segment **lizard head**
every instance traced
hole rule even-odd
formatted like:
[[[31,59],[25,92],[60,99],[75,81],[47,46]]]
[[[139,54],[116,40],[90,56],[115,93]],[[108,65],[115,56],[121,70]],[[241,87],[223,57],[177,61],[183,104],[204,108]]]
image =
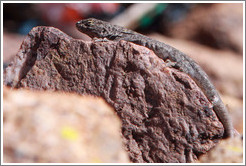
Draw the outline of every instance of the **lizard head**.
[[[116,37],[117,37],[121,36],[123,31],[124,31],[122,27],[115,25],[113,25],[107,22],[95,19],[96,18],[88,18],[90,19],[85,19],[77,22],[76,24],[76,28],[81,32],[86,34],[93,38],[93,37],[104,38],[113,39]]]

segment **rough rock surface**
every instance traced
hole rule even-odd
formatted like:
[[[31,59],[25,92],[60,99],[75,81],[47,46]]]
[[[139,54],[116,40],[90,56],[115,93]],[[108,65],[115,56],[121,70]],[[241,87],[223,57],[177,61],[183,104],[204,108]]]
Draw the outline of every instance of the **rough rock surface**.
[[[220,94],[222,99],[227,107],[232,119],[233,125],[236,130],[243,135],[243,126],[244,128],[243,121],[243,91],[244,93],[243,86],[244,85],[243,78],[243,57],[234,53],[235,52],[214,49],[194,42],[180,39],[174,39],[166,37],[160,34],[155,33],[150,35],[150,37],[160,41],[162,41],[174,47],[188,55],[198,63],[204,70],[208,75]]]
[[[200,154],[205,153],[214,146],[223,135],[224,130],[211,107],[210,103],[192,79],[185,74],[175,69],[167,67],[164,61],[160,59],[151,51],[147,48],[123,41],[118,42],[106,41],[96,41],[88,42],[73,39],[57,29],[44,27],[36,27],[29,34],[23,43],[21,48],[12,64],[5,70],[4,77],[4,84],[18,88],[26,88],[42,90],[58,90],[70,92],[75,92],[82,95],[89,94],[103,97],[108,103],[114,107],[118,115],[122,121],[122,132],[127,150],[132,162],[193,162]]]
[[[3,100],[3,114],[4,118],[3,123],[3,148],[4,162],[57,162],[84,163],[107,162],[111,163],[122,162],[129,162],[127,152],[124,150],[121,135],[121,123],[114,111],[103,99],[90,96],[82,96],[71,94],[45,92],[22,90],[10,90],[4,87]]]
[[[32,162],[36,163],[43,162],[52,163],[57,162],[86,163],[105,162],[109,163],[124,162],[129,162],[128,155],[124,149],[121,134],[121,123],[114,111],[103,99],[90,96],[81,96],[74,94],[70,94],[45,92],[34,92],[26,90],[10,90],[4,87],[3,100],[4,103],[3,108],[3,158],[5,163],[14,162]]]

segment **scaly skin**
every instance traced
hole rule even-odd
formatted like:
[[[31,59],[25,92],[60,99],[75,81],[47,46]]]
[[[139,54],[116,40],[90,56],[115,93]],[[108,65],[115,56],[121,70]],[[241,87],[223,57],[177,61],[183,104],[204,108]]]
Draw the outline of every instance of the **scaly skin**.
[[[225,130],[224,134],[224,138],[231,137],[233,136],[233,126],[229,114],[218,93],[216,89],[209,79],[207,75],[201,68],[201,67],[190,58],[183,53],[172,47],[166,44],[152,39],[148,37],[128,29],[99,20],[92,18],[82,20],[76,23],[76,26],[79,31],[88,35],[92,38],[96,37],[99,38],[106,38],[110,40],[123,40],[135,43],[146,47],[154,51],[157,56],[165,61],[172,61],[173,67],[189,75],[196,83],[201,89],[213,106],[213,109],[223,125]]]

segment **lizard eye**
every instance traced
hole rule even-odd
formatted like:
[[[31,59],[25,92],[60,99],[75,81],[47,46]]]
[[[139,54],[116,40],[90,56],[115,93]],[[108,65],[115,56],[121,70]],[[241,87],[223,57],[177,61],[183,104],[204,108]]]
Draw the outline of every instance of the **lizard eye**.
[[[92,24],[94,21],[92,19],[90,19],[86,21],[88,22],[86,23]]]
[[[85,26],[89,26],[87,27],[91,26],[91,21],[89,21],[85,23]]]

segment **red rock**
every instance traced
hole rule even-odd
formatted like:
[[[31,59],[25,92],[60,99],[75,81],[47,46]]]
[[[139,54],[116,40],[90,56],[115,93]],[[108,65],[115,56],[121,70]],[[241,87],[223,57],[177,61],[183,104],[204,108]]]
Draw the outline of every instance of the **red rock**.
[[[122,134],[124,137],[125,146],[132,162],[193,162],[200,154],[205,153],[210,149],[215,146],[218,140],[222,138],[224,129],[211,108],[211,104],[192,79],[185,74],[175,69],[167,67],[164,61],[159,58],[150,50],[144,47],[129,42],[123,41],[116,42],[110,41],[97,41],[87,42],[80,40],[73,39],[55,28],[42,27],[38,27],[33,29],[25,40],[14,61],[6,70],[4,76],[4,83],[15,88],[27,88],[35,90],[45,90],[73,92],[83,95],[88,94],[102,97],[113,107],[122,121]]]
[[[244,125],[243,124],[243,84],[244,86],[243,77],[243,57],[238,55],[232,51],[219,50],[190,41],[179,39],[174,39],[163,36],[160,34],[152,34],[149,36],[157,40],[162,41],[174,47],[188,55],[198,63],[204,70],[208,75],[211,80],[219,92],[221,96],[223,101],[227,107],[232,119],[234,127],[238,132],[242,134]]]

